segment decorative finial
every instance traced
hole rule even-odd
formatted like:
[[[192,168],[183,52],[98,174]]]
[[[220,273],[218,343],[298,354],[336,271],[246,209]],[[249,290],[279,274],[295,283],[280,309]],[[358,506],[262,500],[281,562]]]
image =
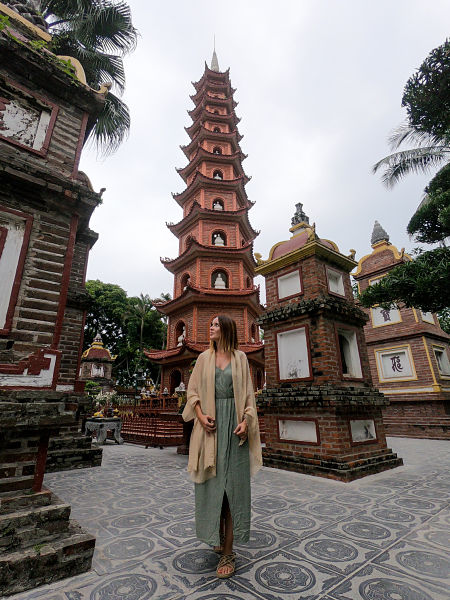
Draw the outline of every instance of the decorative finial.
[[[309,217],[304,213],[303,208],[302,209],[303,205],[302,203],[298,203],[295,205],[296,209],[295,213],[291,220],[291,225],[294,226],[299,224],[303,222],[309,224]]]
[[[378,243],[382,241],[390,242],[389,241],[389,236],[387,233],[377,220],[376,219],[374,226],[371,238],[371,245],[373,246]]]
[[[218,60],[215,48],[215,33],[214,35],[214,40],[213,53],[211,63],[211,70],[218,72],[220,71]]]
[[[99,332],[97,332],[96,337],[95,335],[93,343],[100,345],[103,345],[102,338]]]

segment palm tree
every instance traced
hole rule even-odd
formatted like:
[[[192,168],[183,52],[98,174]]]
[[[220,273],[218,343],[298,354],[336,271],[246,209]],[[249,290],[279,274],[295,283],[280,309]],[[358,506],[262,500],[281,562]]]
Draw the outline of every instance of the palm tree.
[[[136,319],[139,323],[140,337],[139,349],[141,355],[143,350],[143,339],[144,327],[146,319],[153,307],[153,303],[148,294],[143,294],[141,293],[139,297],[131,298],[129,308],[124,317],[125,321],[132,319]]]
[[[449,136],[426,133],[418,130],[409,123],[405,123],[395,130],[389,139],[391,150],[398,150],[404,142],[414,142],[416,147],[395,152],[377,162],[372,169],[375,174],[379,169],[384,168],[382,179],[387,187],[392,187],[402,178],[409,173],[418,172],[426,173],[433,167],[449,161],[450,145]]]
[[[122,57],[136,47],[137,32],[132,23],[130,6],[124,0],[28,0],[28,4],[42,15],[46,21],[49,32],[53,36],[50,49],[57,54],[71,56],[79,60],[85,71],[87,83],[95,89],[106,83],[111,83],[116,94],[111,91],[107,94],[104,107],[90,135],[104,154],[108,154],[116,150],[129,132],[130,124],[130,117],[128,108],[120,98],[125,88],[125,76]]]

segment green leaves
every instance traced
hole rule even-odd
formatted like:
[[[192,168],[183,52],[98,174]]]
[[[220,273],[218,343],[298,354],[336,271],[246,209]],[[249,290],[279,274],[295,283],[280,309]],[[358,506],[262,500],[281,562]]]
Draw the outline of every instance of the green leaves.
[[[394,268],[378,283],[367,288],[358,298],[364,307],[368,307],[378,304],[388,307],[397,304],[403,304],[408,307],[414,307],[426,311],[437,312],[450,306],[450,287],[448,283],[450,279],[450,249],[445,247],[422,253],[413,261],[405,263]]]
[[[92,342],[97,332],[101,334],[104,346],[118,356],[113,365],[113,375],[119,384],[132,386],[134,374],[139,365],[143,366],[147,361],[142,352],[144,348],[162,348],[166,333],[166,327],[159,313],[153,306],[152,300],[146,295],[141,294],[140,297],[128,297],[126,292],[119,285],[104,283],[98,280],[91,280],[86,282],[86,288],[92,299],[91,306],[87,313],[85,329],[84,349],[88,348]],[[158,368],[154,365],[145,364],[147,368],[152,372],[152,376],[156,379]]]
[[[57,54],[71,56],[78,59],[84,68],[88,85],[97,90],[103,84],[111,83],[118,96],[109,91],[104,106],[95,126],[91,132],[91,136],[104,156],[114,152],[127,136],[130,128],[130,116],[128,108],[119,97],[125,90],[125,74],[122,57],[135,49],[138,34],[132,23],[131,11],[128,3],[121,0],[41,0],[36,2],[46,18],[52,37],[51,50]]]

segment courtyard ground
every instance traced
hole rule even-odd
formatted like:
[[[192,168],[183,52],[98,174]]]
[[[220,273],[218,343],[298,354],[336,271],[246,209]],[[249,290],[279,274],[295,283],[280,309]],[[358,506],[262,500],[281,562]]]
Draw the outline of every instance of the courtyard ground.
[[[249,545],[237,548],[237,573],[232,579],[219,581],[215,576],[217,555],[196,539],[193,519],[194,489],[186,474],[187,457],[177,455],[175,449],[147,449],[127,444],[120,446],[110,444],[104,447],[103,466],[95,468],[46,475],[46,483],[58,496],[72,505],[72,516],[97,538],[92,570],[88,573],[10,597],[15,600],[176,600],[180,599],[197,600],[287,599],[298,600],[448,600],[450,596],[450,515],[448,511],[450,482],[450,443],[443,441],[391,438],[388,443],[405,461],[402,467],[347,484],[263,467],[255,479],[252,490],[253,528]]]

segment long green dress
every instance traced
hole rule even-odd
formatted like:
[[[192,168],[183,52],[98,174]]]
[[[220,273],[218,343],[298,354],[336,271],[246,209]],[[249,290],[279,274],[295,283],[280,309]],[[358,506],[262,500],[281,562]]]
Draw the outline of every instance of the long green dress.
[[[251,499],[250,490],[250,467],[248,445],[248,441],[239,447],[240,438],[233,432],[237,426],[237,422],[233,392],[231,362],[224,370],[216,366],[215,379],[215,394],[217,441],[216,476],[200,484],[195,484],[195,508],[196,530],[197,537],[211,546],[220,546],[220,537],[219,532],[221,511],[224,494],[227,495],[232,517],[234,538],[235,543],[245,543],[249,540],[250,526]]]

